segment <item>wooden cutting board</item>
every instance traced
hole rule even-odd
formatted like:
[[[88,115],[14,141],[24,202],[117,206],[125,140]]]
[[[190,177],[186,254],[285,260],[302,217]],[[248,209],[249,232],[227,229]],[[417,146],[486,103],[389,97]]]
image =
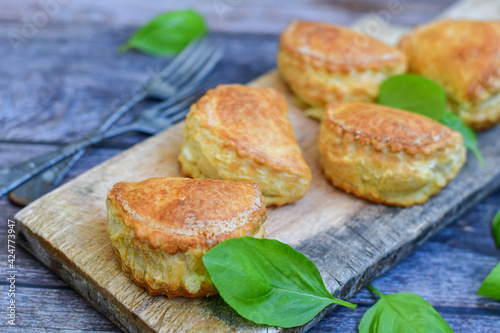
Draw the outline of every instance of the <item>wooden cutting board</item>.
[[[278,332],[283,329],[254,324],[242,318],[218,296],[198,299],[153,297],[130,281],[121,270],[112,250],[106,231],[107,222],[105,200],[108,190],[118,181],[137,181],[156,176],[180,176],[177,157],[182,139],[184,122],[173,127],[141,143],[89,171],[26,207],[17,214],[18,241],[125,332],[235,331],[256,332]],[[500,187],[500,126],[479,134],[480,147],[488,167],[481,168],[472,155],[460,173],[442,192],[423,205],[406,208],[397,208],[373,204],[337,190],[323,178],[319,165],[317,144],[318,122],[305,117],[276,72],[271,72],[252,82],[252,86],[276,88],[286,96],[290,106],[289,117],[306,160],[312,170],[313,180],[311,188],[301,201],[279,208],[269,209],[266,227],[269,237],[288,243],[313,260],[318,267],[330,292],[336,297],[347,298],[388,269],[422,243],[492,191]],[[485,12],[492,18],[500,19],[500,4],[493,0],[463,2],[453,8],[448,15],[475,17]],[[385,25],[377,37],[391,41],[395,41],[402,31]],[[334,307],[329,307],[308,324],[289,331],[305,331]],[[355,26],[362,31],[373,22],[365,19]]]

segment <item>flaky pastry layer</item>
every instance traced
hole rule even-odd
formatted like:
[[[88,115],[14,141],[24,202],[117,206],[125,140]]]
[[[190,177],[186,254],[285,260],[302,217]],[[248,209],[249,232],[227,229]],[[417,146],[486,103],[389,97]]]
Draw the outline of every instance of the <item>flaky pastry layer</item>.
[[[202,256],[206,253],[206,249],[196,248],[174,254],[170,254],[160,249],[152,249],[146,244],[138,242],[133,230],[125,225],[119,214],[115,213],[111,206],[109,217],[108,231],[116,255],[125,273],[139,286],[145,289],[152,295],[165,295],[169,297],[183,296],[188,297],[198,297],[214,295],[218,293],[202,261]],[[254,237],[263,238],[265,234],[265,228],[261,225]]]
[[[460,117],[464,122],[476,130],[480,130],[489,128],[499,123],[500,121],[500,91],[494,94],[493,94],[486,99],[477,104],[466,102],[457,102],[450,99],[450,106]]]

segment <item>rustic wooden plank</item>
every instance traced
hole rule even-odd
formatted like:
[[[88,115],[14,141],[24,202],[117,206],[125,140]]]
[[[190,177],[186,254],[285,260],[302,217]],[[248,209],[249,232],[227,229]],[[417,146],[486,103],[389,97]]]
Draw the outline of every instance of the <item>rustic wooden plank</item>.
[[[54,332],[63,330],[66,331],[84,331],[85,327],[92,325],[92,332],[119,332],[119,330],[110,322],[104,318],[102,314],[94,310],[90,304],[86,302],[79,302],[79,298],[71,288],[61,289],[46,289],[18,286],[16,293],[16,301],[17,325],[13,327],[5,327],[5,331],[12,332]],[[6,286],[0,286],[0,291],[3,296],[6,292]],[[80,323],[80,326],[74,325],[74,323]],[[52,311],[56,309],[57,313]]]
[[[27,140],[67,142],[82,137],[98,124],[116,104],[148,77],[148,73],[154,72],[166,62],[161,59],[156,59],[133,52],[118,57],[115,52],[118,45],[132,32],[131,28],[89,25],[72,25],[50,24],[42,29],[18,52],[11,52],[9,33],[23,28],[24,23],[11,23],[3,25],[0,29],[0,54],[5,68],[9,68],[8,75],[0,75],[0,98],[6,111],[0,114],[0,139],[17,140]],[[216,38],[226,47],[227,51],[223,61],[222,79],[227,82],[246,82],[273,67],[277,40],[277,35],[260,36],[216,34]],[[37,133],[33,132],[30,125],[37,122]],[[366,10],[365,4],[357,3],[361,10]],[[322,8],[328,5],[324,3],[318,7]],[[380,5],[372,10],[379,11]],[[78,127],[72,125],[78,123]]]
[[[464,221],[459,233],[454,228],[443,232],[445,240],[453,243],[456,248],[439,244],[433,247],[431,251],[425,251],[422,255],[420,262],[413,261],[411,265],[416,265],[420,267],[426,267],[426,261],[435,259],[432,253],[449,253],[443,256],[443,260],[456,260],[463,256],[463,251],[467,250],[468,255],[493,257],[498,256],[498,251],[494,246],[489,227],[489,222],[498,207],[500,200],[500,192],[489,200],[489,204],[478,205],[475,209],[476,213],[466,218],[474,222],[479,216],[487,216],[481,222],[482,228],[474,227]],[[53,285],[67,285],[55,278],[53,273],[47,270],[36,260],[25,252],[23,248],[18,248],[18,258],[24,269],[20,275],[20,280],[30,284],[55,286]],[[446,300],[463,305],[473,304],[468,295],[464,295],[459,285],[469,281],[463,276],[454,284],[447,288],[440,284],[426,293],[438,302],[441,297]],[[83,160],[83,163],[72,173],[77,174],[89,168],[89,166],[97,165],[100,161],[112,156],[117,151],[109,152],[105,149],[99,149],[105,152],[97,153],[103,157],[96,158],[94,154]],[[13,216],[18,209],[3,199],[0,203],[0,211],[5,219]],[[415,283],[420,284],[421,278],[426,279],[434,276],[434,269],[430,268],[415,279]],[[483,258],[474,257],[466,262],[472,263],[484,262]],[[6,253],[0,253],[0,263],[6,262]],[[0,232],[0,238],[5,236],[6,229],[2,228]],[[447,290],[445,295],[441,292],[448,289],[458,292],[451,294]],[[455,271],[451,276],[460,276],[460,271]],[[469,278],[478,278],[477,273],[472,276],[465,276]],[[434,266],[441,267],[444,262],[439,262]],[[471,269],[471,273],[475,273],[478,268]],[[451,269],[443,269],[445,275]],[[447,277],[443,275],[443,281],[448,281]],[[13,149],[8,152],[17,151],[21,149]],[[402,285],[400,283],[396,283],[397,288]],[[417,272],[423,269],[419,268]]]
[[[237,0],[216,0],[208,1],[188,0],[180,2],[172,0],[159,2],[154,0],[144,0],[140,2],[129,0],[110,0],[103,2],[97,2],[90,0],[60,1],[66,3],[60,6],[55,14],[49,16],[48,25],[60,22],[73,25],[90,23],[94,24],[103,23],[122,26],[126,25],[139,26],[160,12],[176,9],[193,8],[200,12],[205,16],[212,31],[221,31],[237,33],[279,33],[288,22],[295,18],[334,22],[341,24],[347,24],[367,13],[387,10],[389,1],[371,0],[358,1],[340,0],[335,1],[321,0],[317,1],[295,0],[287,1],[286,6],[279,2],[260,0],[247,1]],[[440,12],[455,1],[453,0],[443,0],[439,1],[426,0],[422,1],[399,1],[402,5],[402,10],[392,17],[392,23],[411,25],[432,19],[435,14]],[[37,0],[14,1],[3,0],[0,18],[7,21],[14,20],[19,21],[23,19],[31,21],[34,14],[42,10]],[[42,25],[38,30],[44,30],[46,26]],[[12,32],[19,33],[19,28]]]
[[[20,268],[17,275],[18,283],[25,285],[45,287],[63,287],[68,288],[67,284],[59,278],[51,271],[46,268],[43,264],[19,245],[16,249],[16,264]],[[58,147],[54,145],[38,144],[22,144],[0,143],[0,167],[11,165],[23,159],[27,159],[52,150]],[[72,178],[114,156],[131,145],[127,143],[109,143],[99,148],[93,148],[76,166],[69,174],[65,182]],[[0,220],[5,222],[21,209],[8,201],[7,197],[0,198]],[[0,252],[0,268],[5,268],[7,264],[7,251]],[[7,228],[0,228],[0,239],[6,239],[7,232]],[[1,280],[0,285],[5,284],[5,282]]]
[[[469,286],[473,280],[477,285],[486,274],[492,264],[485,264],[484,259],[462,255],[464,248],[469,252],[491,255],[491,251],[495,251],[498,258],[498,250],[495,250],[488,226],[489,222],[500,202],[500,193],[490,200],[488,205],[479,205],[475,208],[481,212],[467,218],[473,222],[479,216],[487,215],[482,221],[482,232],[470,234],[472,226],[468,224],[463,224],[458,232],[454,228],[446,230],[442,233],[445,239],[455,244],[456,248],[452,248],[437,246],[426,252],[425,247],[417,253],[425,252],[417,262],[410,260],[404,269],[398,271],[398,267],[388,273],[390,277],[392,271],[397,273],[385,282],[380,282],[387,292],[396,292],[409,285],[409,289],[404,289],[419,293],[434,304],[457,304],[465,306],[476,306],[474,294],[475,288],[470,288],[465,296],[463,286]],[[16,152],[22,155],[29,152],[24,145],[11,145],[11,149],[4,149],[2,161],[11,161]],[[436,271],[435,267],[440,267],[444,273],[441,280],[448,284],[437,284],[435,288],[422,286],[422,281],[432,281]],[[345,332],[354,330],[357,321],[348,320],[339,327],[339,331]],[[336,318],[338,310],[327,319],[320,322],[317,326],[320,331],[323,323],[329,329],[328,323]],[[20,276],[20,282],[31,278],[38,281],[40,277],[31,273]],[[363,304],[369,304],[370,296],[363,298],[356,297],[354,301]],[[450,276],[461,276],[452,284],[448,283]],[[436,253],[442,253],[443,262],[436,262]],[[450,266],[456,270],[446,266],[450,258],[458,264]],[[470,267],[469,275],[462,271],[462,267]],[[38,267],[48,275],[54,275],[42,267]],[[359,318],[363,314],[351,313],[355,318]],[[37,154],[38,144],[33,150],[32,154]],[[41,266],[36,260],[30,259],[36,265]],[[46,279],[42,277],[41,283],[46,284]],[[11,213],[5,216],[12,216],[14,209],[10,209]],[[491,303],[485,306],[494,306],[496,302]],[[429,260],[433,260],[432,265],[428,266]],[[0,206],[0,211],[5,212],[4,208]],[[401,275],[407,279],[401,281]],[[20,262],[25,263],[23,256]],[[24,251],[21,247],[18,251]],[[346,313],[345,318],[350,317]],[[423,271],[425,267],[428,271]],[[478,313],[477,317],[482,317]],[[469,319],[463,323],[468,323]],[[490,261],[494,261],[493,257]]]
[[[19,325],[9,330],[9,332],[54,332],[62,330],[67,331],[81,331],[88,327],[92,327],[91,332],[120,332],[115,326],[99,313],[87,302],[74,302],[79,298],[71,289],[61,290],[30,288],[22,287],[20,291]],[[477,313],[473,310],[457,307],[449,307],[435,306],[457,332],[494,332],[497,327],[495,320],[498,316],[497,309]],[[357,309],[351,311],[347,309],[339,309],[330,317],[326,318],[312,328],[309,332],[357,332],[356,328],[364,312],[370,307],[374,300],[370,300],[359,305]],[[371,296],[367,293],[363,292],[367,298]],[[50,325],[41,325],[50,321]],[[52,309],[57,309],[57,313],[52,312]],[[0,292],[4,292],[1,286]]]
[[[114,52],[118,46],[132,32],[132,28],[88,25],[70,25],[50,24],[42,29],[18,52],[11,52],[9,33],[23,28],[24,23],[10,23],[2,26],[0,30],[0,54],[5,68],[9,68],[9,75],[0,76],[0,97],[7,112],[0,114],[0,139],[19,140],[26,140],[34,136],[31,126],[33,122],[37,123],[36,141],[69,141],[80,138],[93,128],[104,118],[115,104],[147,78],[148,73],[156,70],[166,62],[160,59],[156,59],[132,52],[120,57]],[[223,34],[223,38],[219,39],[227,49],[221,76],[226,82],[246,82],[273,67],[277,40],[276,35],[259,37]],[[359,11],[366,10],[366,6],[358,2]],[[319,6],[323,13],[329,13],[322,8],[329,5],[324,3]],[[296,10],[299,14],[312,12]],[[291,6],[292,12],[298,8]],[[374,11],[379,11],[380,4]],[[72,125],[78,123],[78,128]],[[254,62],[257,57],[260,61]]]
[[[389,292],[401,291],[406,286],[425,297],[434,304],[457,305],[476,307],[481,305],[476,303],[474,294],[475,288],[468,289],[469,293],[465,294],[463,286],[470,286],[472,280],[477,285],[492,264],[484,264],[484,259],[480,257],[463,256],[464,249],[476,255],[487,255],[491,257],[492,251],[498,255],[498,250],[495,250],[488,225],[500,201],[500,192],[495,197],[491,197],[486,203],[476,206],[476,213],[465,218],[471,221],[476,221],[479,216],[487,216],[481,222],[481,228],[474,228],[469,224],[459,223],[460,227],[444,230],[444,241],[452,242],[456,248],[438,244],[430,250],[426,250],[427,245],[419,253],[423,253],[418,261],[410,259],[403,269],[394,268],[395,276],[378,283],[382,284],[382,290]],[[26,255],[24,249],[18,248],[18,258],[18,262],[23,269],[18,280],[30,284],[53,286],[67,285],[54,277],[53,273],[44,268],[40,263],[29,255]],[[435,267],[441,267],[443,273],[442,281],[447,283],[426,286],[422,286],[423,281],[433,281],[436,271]],[[12,145],[11,149],[6,150],[5,158],[10,158],[16,152],[23,155],[29,151],[26,146]],[[7,204],[5,199],[0,202],[0,211],[6,213],[5,218],[13,216],[16,208]],[[356,322],[351,321],[344,322],[339,331],[345,332],[352,331],[346,327],[355,328]],[[327,324],[336,318],[337,311],[327,319],[322,321],[317,326],[321,328],[323,323]],[[367,303],[370,298],[355,297],[354,301]],[[97,161],[84,166],[74,172],[79,173],[90,165],[96,165]],[[458,264],[447,267],[446,262],[456,262]],[[0,237],[4,236],[5,229],[0,229]],[[449,282],[450,276],[458,278],[451,283]],[[469,267],[469,273],[463,271],[462,267]],[[4,254],[0,253],[0,263],[6,262],[1,258]],[[401,281],[401,275],[407,279]],[[436,258],[443,260],[436,263]],[[427,265],[431,259],[432,265]],[[60,305],[54,304],[55,309]],[[436,257],[436,253],[443,255]],[[475,230],[479,231],[471,234]],[[357,314],[353,314],[357,319]],[[92,154],[89,158],[93,158]]]
[[[173,319],[168,322],[168,330],[179,330],[199,324],[202,317],[204,327],[257,331],[262,329],[239,319],[218,297],[200,300],[171,300],[151,297],[124,276],[114,258],[105,232],[106,218],[103,200],[111,185],[119,180],[136,180],[156,176],[178,175],[177,155],[182,136],[182,123],[138,145],[79,177],[28,207],[16,215],[21,231],[28,240],[25,245],[43,262],[54,270],[123,329],[128,331],[145,330],[167,330],[159,318],[183,318],[178,321]],[[278,209],[269,209],[268,236],[287,242],[310,257],[318,265],[328,289],[336,296],[349,297],[374,278],[384,272],[481,198],[500,185],[500,142],[494,142],[500,133],[500,128],[481,133],[479,138],[488,166],[481,169],[473,158],[469,161],[456,179],[439,194],[424,205],[404,209],[371,204],[334,189],[321,175],[316,144],[318,124],[304,116],[293,103],[293,99],[275,72],[257,81],[254,85],[275,87],[287,96],[290,107],[289,116],[302,149],[313,174],[313,184],[306,196],[298,202]],[[148,160],[148,168],[143,168],[143,160]],[[78,241],[72,239],[73,235],[78,235]],[[131,319],[129,312],[136,313]]]
[[[107,141],[105,143],[97,147],[90,147],[86,154],[70,172],[66,180],[73,178],[84,171],[96,166],[119,153],[120,152],[132,146],[132,144],[126,140],[122,141],[111,142]],[[26,144],[0,143],[0,168],[9,166],[21,161],[49,152],[59,147],[61,145],[37,144]],[[146,136],[134,136],[136,141]]]
[[[67,142],[81,138],[98,125],[111,112],[112,107],[135,89],[150,76],[168,63],[165,59],[151,57],[132,52],[120,56],[116,56],[116,49],[121,42],[119,38],[124,38],[131,32],[130,28],[115,28],[107,26],[76,26],[68,25],[48,27],[40,32],[35,39],[18,54],[11,51],[7,35],[12,26],[19,28],[20,24],[0,27],[0,55],[4,68],[10,68],[8,75],[0,75],[0,99],[3,103],[4,112],[0,113],[0,140]],[[215,69],[222,82],[247,82],[274,67],[277,44],[277,36],[242,36],[218,34],[212,38],[224,47],[225,53],[220,66]],[[134,112],[129,116],[125,116],[122,122],[127,122],[134,116]],[[37,130],[33,131],[33,123],[37,123]],[[139,141],[129,140],[131,144]]]
[[[482,277],[487,274],[490,264],[484,264],[484,256],[500,255],[500,250],[496,249],[490,236],[489,222],[500,202],[500,191],[477,206],[451,227],[446,229],[375,282],[375,286],[388,293],[406,291],[418,293],[438,308],[445,318],[457,332],[483,332],[487,330],[494,331],[492,326],[498,318],[499,302],[487,302],[482,305],[475,300],[480,297],[474,294]],[[46,291],[40,288],[29,288],[22,286],[23,297],[20,303],[23,309],[19,315],[23,325],[18,327],[11,332],[26,332],[51,331],[52,322],[65,325],[63,330],[91,329],[96,332],[99,327],[112,324],[71,290],[57,293],[57,298],[45,295],[55,293],[52,289]],[[354,310],[340,308],[327,316],[310,330],[312,332],[355,332],[360,319],[364,313],[374,301],[370,293],[364,290],[350,300],[360,305]],[[80,309],[85,308],[85,316],[73,316],[71,312],[65,314],[64,319],[59,313],[73,309],[74,307],[80,315]],[[33,315],[26,307],[44,309]],[[442,277],[436,277],[436,272],[444,272]],[[473,307],[464,313],[464,307],[469,306]],[[18,262],[25,267],[24,258]],[[472,254],[476,255],[472,259],[468,256]],[[71,320],[65,320],[69,314]],[[26,281],[24,276],[19,281]],[[463,256],[464,251],[469,255]],[[491,311],[482,311],[486,308]]]
[[[406,268],[403,273],[397,267],[392,271],[388,273],[389,276],[392,272],[396,272],[393,278],[394,280],[399,281],[400,275],[406,276],[407,269],[408,271],[407,276],[417,276],[420,278],[415,280],[415,281],[419,282],[415,284],[415,292],[419,292],[425,294],[425,292],[417,285],[421,285],[423,281],[432,281],[432,269],[429,269],[429,272],[422,274],[423,268],[426,268],[426,261],[425,259],[415,263],[418,266],[414,269],[413,264]],[[457,316],[456,324],[460,324],[468,329],[460,329],[461,326],[457,326],[451,325],[458,331],[474,331],[474,328],[477,332],[482,327],[488,328],[488,323],[493,322],[499,317],[489,313],[490,317],[486,317],[486,315],[482,315],[476,313],[472,319],[473,315],[469,316],[468,314],[466,320],[459,321],[460,316]],[[340,325],[336,326],[338,331],[345,332],[350,331],[354,331],[356,326],[356,321],[350,320],[351,326],[342,326],[342,324],[349,322],[350,314],[347,314],[341,322],[336,322]],[[462,232],[458,231],[453,228],[451,233],[447,238],[460,238],[460,241],[462,241]],[[468,284],[470,276],[467,275],[458,283],[452,285],[457,286],[457,291],[462,286]],[[333,328],[333,326],[328,326],[329,320],[336,317],[334,316],[330,317],[330,319],[322,321],[322,322],[316,326],[320,328],[322,323],[326,325],[325,328]],[[465,248],[470,247],[475,249],[474,244],[472,244],[465,242],[468,245],[464,245],[464,247],[457,247],[456,250],[459,251],[464,251]],[[473,258],[469,261],[463,261],[461,265],[468,265],[475,262],[484,262]],[[443,251],[449,251],[453,253],[455,249],[454,248],[448,249],[440,248],[436,250]],[[441,298],[445,298],[449,295],[440,295],[438,290],[434,290],[431,292],[436,292]],[[433,257],[437,254],[434,252],[427,253],[429,259]],[[477,242],[477,248],[484,248],[483,242]],[[388,287],[392,286],[392,282],[393,281],[389,280],[386,282]],[[449,296],[450,302],[452,302],[454,295]],[[448,252],[444,252],[442,256],[448,256]],[[335,312],[335,316],[338,312],[342,313],[343,309],[339,309],[341,310]],[[482,271],[489,270],[485,267],[482,267]],[[458,276],[461,273],[458,269],[456,272]],[[357,313],[354,317],[360,318]],[[75,328],[78,327],[78,323],[75,323]],[[473,270],[477,270],[477,267],[475,268],[470,267]],[[468,301],[465,299],[459,299],[462,301]],[[498,197],[496,197],[496,201],[498,204]],[[446,320],[450,320],[449,318],[445,316]],[[445,271],[447,266],[443,266]],[[400,285],[405,285],[402,281]],[[61,303],[60,307],[65,307]],[[471,238],[475,239],[475,235]],[[467,240],[470,238],[466,238],[463,240]],[[397,289],[394,291],[402,291]],[[410,264],[412,261],[410,257]],[[471,296],[473,299],[473,292]],[[478,280],[477,276],[474,277]],[[468,228],[471,226],[465,226]],[[483,234],[482,237],[486,237]],[[468,303],[464,303],[464,307],[465,305]],[[483,319],[477,319],[481,317]],[[1,208],[0,206],[0,211],[2,211]],[[489,209],[492,211],[493,208]],[[385,288],[380,288],[383,290]],[[410,269],[413,268],[413,271]],[[50,321],[50,318],[47,320]],[[421,266],[420,269],[418,267]],[[346,327],[350,327],[349,329]],[[359,294],[362,295],[363,293]],[[467,322],[470,321],[470,323]],[[474,323],[474,325],[471,324]]]
[[[27,159],[37,156],[39,154],[47,153],[51,151],[57,147],[50,145],[46,145],[42,144],[36,145],[30,144],[26,145],[22,145],[7,143],[5,142],[0,144],[0,156],[3,156],[0,160],[0,168],[6,167],[15,163],[18,162],[20,157],[23,157]]]
[[[44,27],[17,52],[13,52],[9,37],[12,32],[22,29],[24,23],[11,22],[0,27],[0,53],[4,66],[10,70],[0,77],[0,99],[6,112],[0,113],[0,139],[22,140],[53,141],[62,141],[66,142],[82,137],[104,118],[115,104],[148,77],[148,73],[160,67],[166,61],[131,52],[120,57],[114,52],[118,46],[132,32],[132,28],[114,27],[107,25],[96,26],[95,24],[75,25],[53,23]],[[231,82],[246,82],[273,67],[277,36],[273,35],[260,37],[222,34],[221,42],[227,49],[222,74],[223,81]],[[369,6],[374,13],[382,10],[385,5],[375,2],[361,3],[342,2],[336,5],[349,7],[351,12],[355,8],[361,12],[366,12]],[[328,3],[318,3],[315,8],[325,16],[328,12]],[[437,13],[436,8],[428,8],[432,3],[427,1],[425,5],[419,3],[415,6],[423,6],[428,13]],[[315,13],[311,9],[302,11],[292,6],[289,10],[293,13]],[[400,23],[397,19],[407,11],[401,13],[393,16],[389,23]],[[347,24],[355,18],[345,16],[341,23]],[[33,122],[37,123],[36,137],[30,126]],[[245,1],[256,11],[257,5]],[[408,10],[407,15],[414,15],[415,10]],[[252,12],[245,12],[250,19]],[[279,33],[266,28],[267,32]],[[412,21],[403,20],[407,25]],[[263,24],[254,24],[261,28]],[[127,9],[130,13],[133,6]],[[61,9],[60,14],[67,12]],[[72,125],[78,123],[78,128]],[[305,6],[300,3],[296,6]],[[257,57],[260,61],[254,62]]]
[[[374,285],[385,293],[392,293],[405,291],[419,294],[435,306],[456,332],[494,332],[498,327],[497,323],[500,318],[500,302],[475,295],[482,281],[492,267],[497,263],[500,251],[495,245],[491,236],[490,222],[500,203],[500,192],[497,192],[460,219],[451,227],[444,230],[414,253],[377,280]],[[357,332],[356,328],[363,314],[374,301],[372,295],[365,289],[350,300],[361,305],[353,311],[341,308],[331,313],[310,330],[312,332],[336,331],[341,332]]]
[[[486,255],[491,256],[491,251],[495,251],[488,224],[496,210],[495,200],[492,198],[486,203],[476,206],[475,211],[480,211],[467,218],[472,221],[482,215],[486,216],[481,229],[473,229],[468,225],[464,226],[466,232],[458,232],[450,231],[453,236],[446,236],[461,247],[456,252],[461,253],[465,249],[475,255]],[[57,278],[34,258],[22,248],[18,248],[17,256],[23,269],[19,275],[19,280],[31,285],[45,286],[66,286],[66,284]],[[0,166],[4,166],[14,162],[16,158],[42,153],[39,146],[49,149],[44,145],[4,145],[0,151]],[[91,155],[84,158],[70,174],[69,178],[73,178],[89,168],[97,165],[118,153],[119,149],[97,148]],[[20,209],[8,203],[5,197],[0,202],[0,209],[3,221],[12,216]],[[462,305],[470,304],[471,300],[461,298],[462,293],[461,289],[450,288],[458,293],[454,294],[445,294],[443,298]],[[436,293],[435,299],[439,300],[441,295],[440,290],[446,289],[441,285],[436,289],[430,290]],[[427,251],[419,265],[425,267],[426,255],[432,257],[432,251]],[[453,250],[447,248],[435,247],[435,254]],[[443,258],[456,260],[457,255],[454,250],[452,253],[444,256]],[[430,268],[429,272],[423,273],[423,277],[429,278],[433,276],[435,270]],[[6,263],[6,253],[0,253],[0,263]],[[0,227],[0,238],[5,237],[6,229]],[[469,262],[482,262],[483,258],[472,258]],[[500,202],[500,192],[496,197],[496,203]],[[464,276],[457,284],[464,284]],[[471,234],[471,230],[477,230],[481,232]],[[452,276],[459,275],[459,272],[454,272]],[[417,281],[421,281],[422,277],[418,277]],[[428,297],[433,297],[431,292]]]

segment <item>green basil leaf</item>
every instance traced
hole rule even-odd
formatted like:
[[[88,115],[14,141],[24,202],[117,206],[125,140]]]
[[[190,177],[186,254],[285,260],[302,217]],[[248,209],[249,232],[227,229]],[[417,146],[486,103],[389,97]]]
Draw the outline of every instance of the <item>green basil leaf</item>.
[[[381,85],[378,97],[378,103],[382,105],[405,110],[425,115],[433,119],[437,120],[441,119],[446,107],[446,94],[440,85],[432,80],[419,75],[411,74],[394,75],[386,80]]]
[[[486,278],[483,282],[477,294],[480,295],[496,299],[496,300],[500,300],[500,262]]]
[[[461,133],[464,140],[464,145],[475,155],[482,167],[486,166],[484,160],[478,148],[477,141],[474,131],[464,124],[460,118],[453,113],[446,110],[446,94],[440,85],[434,81],[419,75],[411,74],[403,74],[390,77],[381,84],[378,99],[379,104],[401,109],[421,114],[429,117]]]
[[[369,333],[378,332],[382,333],[401,332],[412,332],[417,333],[422,332],[454,332],[451,328],[438,312],[426,301],[421,297],[415,294],[409,293],[400,293],[385,295],[380,292],[371,286],[367,287],[376,293],[380,298],[363,316],[358,328],[360,333]]]
[[[257,323],[285,327],[293,327],[305,324],[312,319],[327,306],[333,303],[352,308],[357,305],[333,298],[324,285],[320,273],[312,261],[288,245],[275,240],[244,237],[230,239],[220,243],[209,251],[203,257],[203,261],[215,286],[224,300],[243,317]]]
[[[152,55],[166,55],[179,53],[193,40],[205,34],[207,29],[204,19],[200,14],[192,10],[182,10],[164,13],[158,16],[135,32],[129,41],[120,46],[118,52],[123,53],[132,48],[133,48]]]
[[[439,122],[462,134],[464,142],[465,147],[469,149],[475,156],[479,162],[482,167],[486,166],[485,162],[479,150],[477,143],[477,139],[475,134],[473,130],[463,123],[461,119],[451,111],[445,111],[442,117]]]
[[[499,210],[493,219],[492,224],[493,235],[497,245],[500,249],[500,210]]]

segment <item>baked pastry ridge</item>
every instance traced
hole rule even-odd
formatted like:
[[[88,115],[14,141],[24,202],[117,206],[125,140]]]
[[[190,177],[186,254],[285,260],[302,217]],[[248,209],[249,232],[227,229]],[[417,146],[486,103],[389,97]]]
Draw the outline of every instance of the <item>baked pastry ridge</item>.
[[[202,256],[214,246],[226,239],[245,236],[264,237],[265,231],[263,224],[266,219],[266,211],[262,197],[255,183],[243,182],[239,183],[219,180],[203,180],[183,178],[153,178],[135,183],[120,182],[116,184],[109,193],[106,201],[109,221],[108,232],[115,252],[126,274],[138,285],[144,288],[152,295],[158,295],[196,297],[213,295],[217,292],[202,261]]]
[[[311,181],[311,173],[303,157],[286,114],[288,109],[285,98],[274,89],[260,89],[237,84],[220,85],[216,88],[208,91],[191,109],[187,117],[185,128],[185,137],[179,157],[183,175],[195,178],[206,178],[239,181],[252,181],[257,183],[265,199],[267,205],[282,205],[300,199],[308,189]]]
[[[335,25],[302,21],[293,21],[284,31],[280,38],[280,44],[277,60],[278,69],[296,96],[314,108],[307,110],[309,116],[319,119],[326,104],[352,101],[373,102],[377,97],[380,84],[389,76],[406,72],[406,58],[403,52],[361,33]]]
[[[441,85],[447,93],[452,110],[458,114],[464,122],[475,129],[484,129],[500,122],[500,22],[485,22],[461,20],[447,20],[418,27],[408,35],[402,38],[399,45],[402,50],[407,54],[410,71],[433,79]]]
[[[375,202],[401,206],[408,206],[425,202],[429,197],[435,194],[455,176],[465,162],[466,153],[461,134],[452,130],[425,116],[374,104],[351,102],[328,107],[324,115],[320,130],[319,142],[320,160],[326,178],[338,187],[365,199]]]

